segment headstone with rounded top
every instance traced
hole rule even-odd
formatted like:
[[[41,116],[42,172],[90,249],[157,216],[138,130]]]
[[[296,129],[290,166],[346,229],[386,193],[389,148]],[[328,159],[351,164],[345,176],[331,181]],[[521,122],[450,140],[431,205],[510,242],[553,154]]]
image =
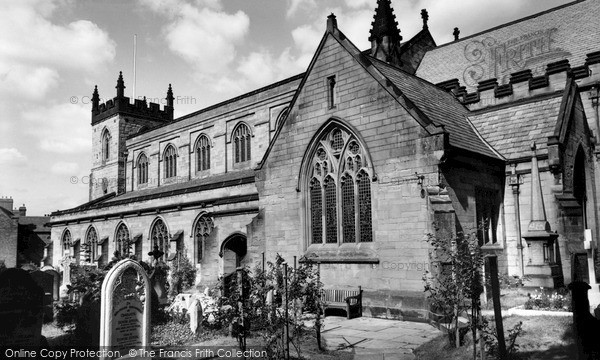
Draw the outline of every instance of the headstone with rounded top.
[[[100,350],[107,350],[104,354],[109,355],[118,353],[124,357],[132,349],[139,349],[149,346],[150,328],[150,283],[145,271],[137,261],[130,259],[124,259],[117,263],[107,274],[102,284],[101,297],[100,342]],[[109,357],[101,357],[101,360],[112,359]]]

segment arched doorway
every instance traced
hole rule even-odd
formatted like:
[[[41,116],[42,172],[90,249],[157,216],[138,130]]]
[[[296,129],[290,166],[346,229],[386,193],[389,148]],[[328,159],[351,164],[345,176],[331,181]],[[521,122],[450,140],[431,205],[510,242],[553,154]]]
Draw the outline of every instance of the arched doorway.
[[[219,255],[222,259],[221,264],[221,273],[223,274],[225,295],[232,286],[232,282],[236,280],[236,269],[241,266],[241,263],[247,252],[247,239],[245,235],[240,233],[236,233],[229,236],[221,245]]]
[[[575,215],[578,218],[570,223],[577,226],[578,240],[583,240],[584,231],[588,226],[587,216],[586,169],[585,165],[586,161],[585,154],[583,147],[579,146],[576,155],[573,168],[573,196],[576,200],[577,206]],[[585,251],[582,242],[575,247],[572,256],[572,281],[584,281],[589,282],[589,278],[587,262],[587,252]]]

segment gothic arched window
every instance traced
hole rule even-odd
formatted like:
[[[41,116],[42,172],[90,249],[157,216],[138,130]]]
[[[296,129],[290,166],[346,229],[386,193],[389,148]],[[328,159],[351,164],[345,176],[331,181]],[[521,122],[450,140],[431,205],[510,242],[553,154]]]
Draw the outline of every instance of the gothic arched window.
[[[248,161],[251,159],[251,134],[249,129],[247,125],[242,123],[237,126],[234,132],[233,138],[235,159],[235,163],[238,163]]]
[[[177,176],[177,154],[174,145],[169,145],[166,149],[164,153],[164,159],[163,157],[164,164],[164,168],[165,178],[169,178]]]
[[[138,184],[146,184],[148,181],[148,160],[145,154],[143,153],[139,156],[137,165],[138,171]]]
[[[163,251],[166,256],[168,251],[169,235],[168,230],[165,223],[161,219],[157,219],[153,225],[150,233],[150,237],[152,245],[152,248],[157,245],[159,250]]]
[[[102,150],[101,157],[102,161],[106,161],[109,160],[110,156],[110,146],[111,136],[109,131],[105,129],[102,135],[102,138],[101,142],[102,146],[101,152]]]
[[[198,140],[196,148],[197,166],[197,171],[202,171],[210,169],[210,161],[211,147],[209,139],[206,135],[201,135]]]
[[[94,262],[97,256],[98,237],[96,231],[94,227],[90,227],[86,235],[85,241],[86,253],[86,258],[87,262]]]
[[[196,243],[197,251],[196,255],[197,263],[200,263],[203,257],[204,244],[206,240],[214,228],[214,224],[212,219],[208,216],[202,215],[196,223],[194,230],[194,235]]]
[[[343,243],[372,242],[371,191],[371,170],[367,160],[366,151],[356,138],[349,132],[339,127],[335,127],[323,135],[316,144],[317,148],[312,158],[306,179],[308,180],[309,215],[311,243],[315,244],[326,243]]]
[[[115,249],[122,255],[130,255],[130,238],[129,231],[127,227],[124,223],[121,223],[117,229],[115,240]]]
[[[68,229],[63,233],[62,242],[63,255],[67,255],[70,254],[70,249],[72,245],[72,240],[70,231]]]

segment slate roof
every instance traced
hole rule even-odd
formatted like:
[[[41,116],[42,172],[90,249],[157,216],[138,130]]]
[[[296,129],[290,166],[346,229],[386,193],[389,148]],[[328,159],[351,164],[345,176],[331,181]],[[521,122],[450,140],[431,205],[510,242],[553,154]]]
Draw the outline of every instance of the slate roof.
[[[477,82],[498,77],[498,84],[508,83],[509,74],[530,68],[535,76],[543,75],[547,64],[559,60],[568,59],[572,67],[583,65],[587,54],[598,50],[598,20],[600,16],[600,7],[597,0],[577,0],[473,34],[439,46],[426,52],[416,72],[417,75],[433,83],[438,83],[456,78],[469,93],[477,89]],[[542,35],[545,39],[550,38],[552,51],[548,51],[527,60],[524,68],[512,66],[504,70],[505,65],[490,66],[491,52],[496,47],[507,49],[514,49],[518,52],[514,59],[519,59],[520,44],[525,49],[530,41],[538,41]],[[465,22],[469,20],[458,18],[456,25],[460,27],[460,22]],[[476,6],[485,7],[484,2],[478,2]]]
[[[443,127],[449,134],[450,145],[459,148],[494,158],[502,158],[482,139],[468,119],[469,110],[456,99],[453,95],[426,81],[376,59],[370,58],[374,66],[389,80],[407,96],[409,100],[435,124]]]
[[[107,196],[107,200],[100,202],[91,202],[71,209],[55,212],[50,215],[54,216],[86,210],[133,203],[159,198],[174,196],[183,194],[209,190],[231,186],[235,186],[255,182],[254,169],[250,170],[238,171],[209,177],[205,178],[179,182],[172,184],[129,192],[116,196]]]
[[[489,143],[508,160],[531,156],[531,145],[535,140],[539,153],[546,153],[548,137],[553,135],[559,112],[562,98],[562,94],[558,94],[554,97],[521,104],[512,103],[509,107],[494,108],[474,114],[468,117],[482,136]]]

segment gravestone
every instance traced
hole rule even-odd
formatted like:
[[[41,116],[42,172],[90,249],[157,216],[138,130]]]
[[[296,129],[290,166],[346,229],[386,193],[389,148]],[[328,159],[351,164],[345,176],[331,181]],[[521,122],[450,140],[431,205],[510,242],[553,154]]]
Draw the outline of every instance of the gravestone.
[[[40,346],[43,314],[43,299],[44,293],[42,289],[38,286],[29,273],[21,269],[11,268],[0,273],[0,348],[13,348],[36,349]]]
[[[128,354],[130,349],[138,349],[149,346],[150,328],[150,283],[144,270],[137,261],[130,259],[124,259],[117,263],[108,273],[103,281],[101,293],[100,342],[100,350],[119,351],[122,356]],[[110,358],[101,356],[101,360]]]
[[[53,320],[53,302],[54,280],[54,276],[44,271],[37,270],[30,273],[31,276],[38,286],[40,286],[44,292],[43,303],[44,322],[48,322]]]

